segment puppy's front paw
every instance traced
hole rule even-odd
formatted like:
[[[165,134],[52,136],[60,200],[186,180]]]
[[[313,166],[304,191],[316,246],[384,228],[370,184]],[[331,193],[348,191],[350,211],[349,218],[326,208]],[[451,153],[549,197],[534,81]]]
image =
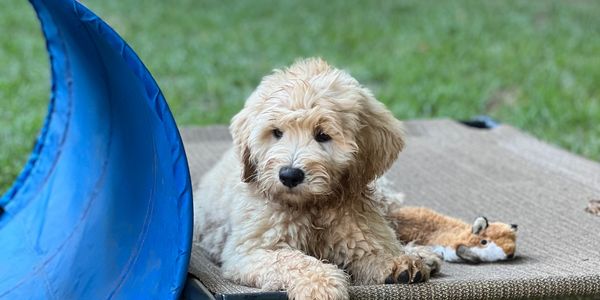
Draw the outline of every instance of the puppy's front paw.
[[[410,255],[401,255],[403,256],[396,257],[393,261],[394,265],[392,269],[392,273],[386,278],[385,282],[386,284],[401,283],[413,283],[424,282],[428,280],[430,276],[431,272],[431,267],[425,263],[424,259],[416,256]]]
[[[293,284],[288,289],[288,295],[289,299],[300,300],[322,299],[327,300],[345,300],[349,299],[348,288],[348,277],[345,272],[332,265],[326,265],[322,270],[307,270],[299,281]]]
[[[422,246],[413,244],[415,243],[411,243],[406,245],[404,249],[407,254],[411,255],[416,256],[422,259],[424,264],[430,268],[430,274],[433,275],[437,273],[441,270],[442,260],[443,262],[442,256],[434,251],[432,247],[428,246]]]

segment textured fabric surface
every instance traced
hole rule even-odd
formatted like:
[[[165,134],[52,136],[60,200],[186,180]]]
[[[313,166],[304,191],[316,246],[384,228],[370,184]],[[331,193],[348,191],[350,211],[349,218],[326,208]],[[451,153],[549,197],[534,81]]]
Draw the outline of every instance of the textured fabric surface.
[[[519,224],[519,234],[515,259],[508,262],[474,265],[445,263],[440,274],[427,283],[415,285],[384,285],[351,287],[352,299],[476,299],[515,298],[566,295],[600,295],[600,218],[584,211],[590,200],[600,198],[600,164],[584,159],[542,142],[509,126],[503,125],[491,130],[473,129],[450,120],[406,121],[407,147],[388,175],[396,188],[406,194],[405,204],[422,205],[469,221],[482,214],[491,220]],[[182,134],[189,160],[194,187],[205,172],[217,161],[224,150],[232,145],[226,126],[182,129]],[[217,267],[199,251],[193,251],[190,269],[212,292],[221,293],[257,292],[258,290],[233,284],[222,278]]]

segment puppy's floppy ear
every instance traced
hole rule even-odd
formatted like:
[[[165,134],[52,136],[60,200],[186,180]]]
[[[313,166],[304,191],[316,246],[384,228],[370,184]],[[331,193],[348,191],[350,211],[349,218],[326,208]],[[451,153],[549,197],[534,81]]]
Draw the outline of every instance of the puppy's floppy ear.
[[[242,151],[242,155],[241,157],[243,166],[242,175],[242,181],[248,183],[256,180],[255,175],[256,177],[256,168],[255,164],[251,162],[251,157],[250,150],[248,146],[245,146],[243,150]]]
[[[385,173],[392,165],[397,158],[404,145],[403,132],[401,122],[395,118],[389,110],[371,94],[369,90],[363,89],[361,93],[361,109],[359,113],[362,128],[361,128],[357,138],[358,153],[357,157],[359,162],[362,162],[358,170],[359,174],[368,182]]]
[[[241,177],[242,181],[248,183],[256,180],[256,166],[252,159],[252,155],[249,144],[250,128],[248,123],[249,121],[248,115],[249,115],[248,109],[244,107],[238,114],[233,117],[230,127],[230,132],[232,136],[234,145],[235,151],[242,164],[242,170]]]

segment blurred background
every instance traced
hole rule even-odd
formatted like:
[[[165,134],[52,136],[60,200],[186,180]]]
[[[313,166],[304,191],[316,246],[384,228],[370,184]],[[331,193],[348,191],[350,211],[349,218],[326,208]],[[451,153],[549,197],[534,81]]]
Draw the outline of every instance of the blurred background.
[[[541,139],[594,160],[600,159],[600,0],[560,1],[428,1],[424,0],[406,1],[311,0],[307,1],[219,1],[179,0],[175,1],[88,0],[82,1],[118,31],[139,55],[153,74],[166,97],[179,126],[227,123],[262,77],[272,69],[290,64],[298,57],[320,56],[349,72],[365,85],[401,119],[443,118],[468,119],[477,115],[489,115],[500,121],[517,127]],[[0,194],[8,188],[27,159],[46,113],[50,84],[47,52],[34,12],[26,0],[0,0]]]

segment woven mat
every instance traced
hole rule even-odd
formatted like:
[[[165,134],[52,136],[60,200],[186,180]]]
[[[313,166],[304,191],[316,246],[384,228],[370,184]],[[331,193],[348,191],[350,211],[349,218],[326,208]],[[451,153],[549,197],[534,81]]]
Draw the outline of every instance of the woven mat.
[[[491,130],[473,129],[450,120],[406,121],[407,147],[391,170],[389,177],[406,196],[405,202],[410,205],[422,205],[469,221],[480,215],[486,215],[491,221],[499,220],[520,225],[516,259],[509,262],[475,265],[445,263],[441,274],[427,283],[414,285],[390,285],[356,286],[351,288],[352,299],[481,299],[514,298],[569,295],[600,295],[600,218],[584,211],[591,199],[600,199],[600,164],[584,159],[542,142],[509,126],[503,125]],[[185,128],[181,132],[185,143],[194,187],[202,176],[231,144],[227,128],[221,127]],[[189,270],[194,274],[212,291],[219,294],[258,292],[257,289],[236,285],[222,278],[218,267],[213,264],[199,251],[194,251]]]

